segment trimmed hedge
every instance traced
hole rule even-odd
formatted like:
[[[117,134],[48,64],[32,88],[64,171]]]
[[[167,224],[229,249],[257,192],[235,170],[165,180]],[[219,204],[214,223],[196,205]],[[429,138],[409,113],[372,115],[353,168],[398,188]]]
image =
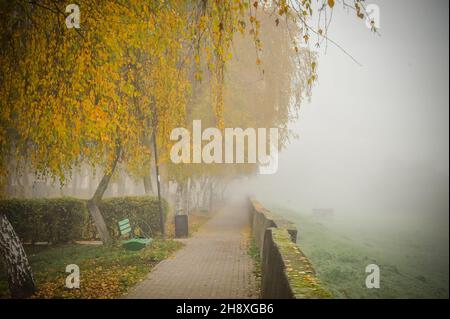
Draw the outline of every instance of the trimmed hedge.
[[[63,198],[41,199],[20,199],[0,200],[0,214],[5,214],[13,226],[20,239],[25,242],[40,242],[63,243],[78,240],[87,240],[98,238],[97,233],[87,209],[87,201],[68,197]],[[160,222],[158,201],[157,197],[144,196],[140,197],[121,197],[105,199],[99,206],[111,236],[117,240],[120,236],[117,224],[120,219],[129,218],[132,226],[138,234],[140,229],[143,234],[154,236],[159,233],[159,226]],[[167,215],[168,203],[163,199],[162,204],[164,214]]]
[[[140,230],[143,233],[135,235],[146,235],[152,237],[160,232],[160,220],[158,200],[157,197],[143,196],[137,196],[135,197],[116,197],[103,200],[99,206],[99,208],[103,215],[110,234],[116,239],[120,237],[118,226],[119,221],[125,218],[129,218],[132,228],[135,232]],[[166,200],[162,199],[162,204],[163,212],[166,219],[169,206]]]
[[[23,242],[44,242],[61,243],[82,238],[83,231],[89,220],[85,201],[72,198],[56,198],[52,199],[22,199],[0,200],[0,213],[6,214],[14,229]]]

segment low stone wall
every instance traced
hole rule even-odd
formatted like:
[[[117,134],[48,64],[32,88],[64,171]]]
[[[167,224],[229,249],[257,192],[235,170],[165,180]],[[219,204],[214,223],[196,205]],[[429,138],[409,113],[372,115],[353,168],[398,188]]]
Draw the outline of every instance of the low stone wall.
[[[252,228],[252,235],[259,250],[262,267],[261,298],[268,299],[290,299],[313,298],[327,298],[331,297],[330,293],[322,287],[315,275],[314,269],[307,258],[302,252],[296,244],[297,234],[297,228],[293,223],[280,217],[263,207],[260,203],[253,199],[249,200],[249,215]]]

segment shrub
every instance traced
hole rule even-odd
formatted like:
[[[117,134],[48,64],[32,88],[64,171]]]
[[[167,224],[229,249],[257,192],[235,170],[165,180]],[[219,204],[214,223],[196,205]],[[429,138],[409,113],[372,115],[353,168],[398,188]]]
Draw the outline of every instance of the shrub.
[[[43,242],[62,243],[82,238],[83,231],[88,220],[88,213],[86,209],[85,201],[72,198],[56,198],[52,199],[13,199],[0,201],[0,213],[6,214],[9,221],[10,221],[21,240],[27,242]]]
[[[111,235],[116,239],[120,237],[118,226],[118,222],[124,218],[128,218],[134,231],[141,232],[142,235],[154,236],[160,232],[160,219],[158,201],[158,197],[146,196],[140,196],[138,197],[116,197],[103,200],[99,206],[99,208],[103,215],[109,231]],[[164,216],[167,216],[168,208],[168,203],[163,199],[162,204],[163,212]]]
[[[63,243],[76,240],[86,240],[98,238],[96,230],[88,212],[86,200],[66,197],[62,198],[42,199],[18,199],[0,200],[0,214],[5,214],[23,242],[40,242]],[[117,222],[125,218],[129,218],[133,229],[138,234],[153,236],[159,233],[160,227],[159,209],[157,197],[143,196],[139,197],[119,197],[106,199],[101,202],[99,207],[111,236],[117,240],[120,236]],[[164,199],[161,206],[166,217],[168,209],[168,203]]]

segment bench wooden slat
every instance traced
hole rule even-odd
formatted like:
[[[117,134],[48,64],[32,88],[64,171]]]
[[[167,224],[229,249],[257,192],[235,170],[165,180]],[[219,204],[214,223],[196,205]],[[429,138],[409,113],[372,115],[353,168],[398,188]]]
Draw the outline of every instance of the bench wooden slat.
[[[126,225],[119,226],[120,231],[121,230],[124,229],[131,227],[131,225],[130,224],[126,224]]]
[[[131,233],[131,227],[126,227],[128,228],[122,229],[120,231],[122,235],[129,233],[130,231]]]
[[[129,219],[125,219],[123,220],[122,220],[118,222],[119,226],[127,225],[128,224],[129,226],[130,222]]]

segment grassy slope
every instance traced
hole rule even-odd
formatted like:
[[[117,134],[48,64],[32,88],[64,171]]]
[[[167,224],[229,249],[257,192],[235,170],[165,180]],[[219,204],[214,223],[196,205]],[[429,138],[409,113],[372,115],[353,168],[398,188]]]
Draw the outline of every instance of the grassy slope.
[[[281,208],[271,207],[276,212],[295,222],[299,230],[299,238],[298,242],[301,248],[311,260],[315,267],[322,282],[326,284],[336,298],[448,298],[448,261],[442,260],[440,253],[432,244],[427,244],[423,237],[418,236],[403,236],[397,232],[386,231],[382,233],[378,232],[371,234],[362,229],[345,229],[345,231],[331,220],[317,218]],[[381,279],[380,289],[366,289],[365,284],[365,267],[373,262],[380,267]],[[447,267],[446,272],[442,267]]]

